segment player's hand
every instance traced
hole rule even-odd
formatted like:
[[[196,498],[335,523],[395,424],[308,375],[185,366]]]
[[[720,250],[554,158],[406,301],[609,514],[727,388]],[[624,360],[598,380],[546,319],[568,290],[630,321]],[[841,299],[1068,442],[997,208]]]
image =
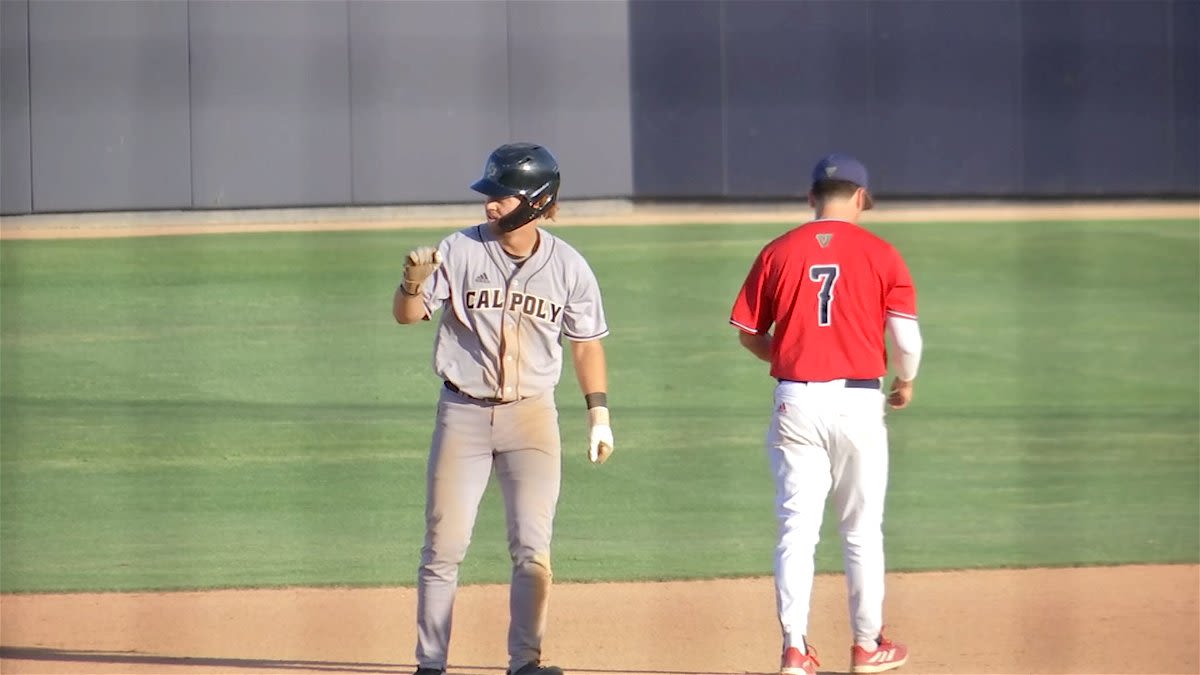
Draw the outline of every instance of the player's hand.
[[[424,282],[437,268],[442,263],[440,250],[430,247],[420,247],[409,252],[405,259],[403,288],[404,292],[410,295],[418,295],[421,291],[421,287]]]
[[[898,410],[907,407],[913,396],[913,385],[912,381],[905,381],[897,377],[893,379],[890,391],[888,395],[887,401],[890,407]]]
[[[613,452],[614,448],[613,434],[610,424],[608,407],[598,406],[588,410],[589,424],[589,460],[595,464],[603,464]]]

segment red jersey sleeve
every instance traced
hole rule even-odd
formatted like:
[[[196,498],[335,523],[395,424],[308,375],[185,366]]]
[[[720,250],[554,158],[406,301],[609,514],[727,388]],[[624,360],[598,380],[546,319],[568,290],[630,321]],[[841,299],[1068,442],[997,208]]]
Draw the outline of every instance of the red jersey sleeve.
[[[746,333],[761,334],[768,332],[775,320],[768,274],[768,267],[764,249],[755,260],[741,289],[735,300],[730,319],[730,323]]]
[[[893,262],[891,266],[892,272],[886,297],[886,314],[904,318],[917,319],[916,291],[909,271],[905,262],[898,252],[893,249]]]

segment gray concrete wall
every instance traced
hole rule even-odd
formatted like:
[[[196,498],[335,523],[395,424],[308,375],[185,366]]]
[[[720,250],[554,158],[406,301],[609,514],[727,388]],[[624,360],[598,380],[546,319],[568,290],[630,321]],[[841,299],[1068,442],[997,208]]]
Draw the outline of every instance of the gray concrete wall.
[[[191,176],[189,152],[188,38],[187,5],[183,3],[134,0],[118,2],[67,2],[36,0],[29,3],[29,78],[32,161],[32,208],[38,211],[122,209],[134,204],[139,208],[183,208],[191,205]]]
[[[31,165],[28,40],[28,0],[0,1],[0,213],[26,213],[31,210],[32,190]]]
[[[350,71],[354,103],[352,110],[353,197],[356,204],[386,204],[402,196],[416,201],[459,201],[470,197],[464,188],[482,168],[487,151],[509,138],[508,5],[488,0],[465,0],[446,3],[355,2],[350,4]]]
[[[191,101],[192,205],[215,208],[262,206],[280,204],[325,205],[351,202],[349,37],[345,1],[280,2],[272,0],[205,0],[188,3]]]
[[[304,0],[3,0],[3,166],[0,213],[463,202],[478,198],[468,189],[492,148],[517,139],[540,142],[553,149],[563,166],[565,198],[627,196],[633,192],[629,92],[628,8],[625,2],[605,0]]]
[[[905,197],[1014,197],[1200,194],[1200,3],[1193,0],[904,0],[187,0],[3,0],[0,4],[0,96],[3,102],[0,213],[114,210],[462,203],[478,198],[467,189],[492,147],[514,140],[538,141],[554,150],[563,166],[563,198],[793,198],[805,192],[805,174],[815,157],[835,149],[858,154],[872,168],[877,193]]]

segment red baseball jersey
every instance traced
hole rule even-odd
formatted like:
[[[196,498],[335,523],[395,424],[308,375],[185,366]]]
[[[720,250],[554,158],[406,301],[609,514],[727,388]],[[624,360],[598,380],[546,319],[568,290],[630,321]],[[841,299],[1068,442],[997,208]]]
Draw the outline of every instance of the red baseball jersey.
[[[787,232],[765,246],[756,259],[733,306],[730,323],[748,334],[764,334],[774,328],[771,352],[771,375],[779,379],[803,381],[826,381],[844,378],[872,378],[887,375],[887,359],[884,333],[887,315],[917,319],[916,296],[911,276],[899,252],[885,240],[853,223],[836,220],[815,220]]]

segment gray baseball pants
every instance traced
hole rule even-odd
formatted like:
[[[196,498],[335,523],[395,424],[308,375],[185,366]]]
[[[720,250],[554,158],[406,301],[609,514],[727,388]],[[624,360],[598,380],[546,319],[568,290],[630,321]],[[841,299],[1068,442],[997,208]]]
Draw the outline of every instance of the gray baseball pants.
[[[514,671],[528,662],[540,660],[552,576],[550,558],[552,528],[561,482],[561,442],[553,391],[511,403],[495,404],[480,402],[442,388],[427,469],[426,534],[418,574],[417,642],[416,655],[420,667],[446,668],[459,567],[466,554],[482,496],[494,469],[505,504],[508,546],[513,565],[510,588],[509,667]]]

